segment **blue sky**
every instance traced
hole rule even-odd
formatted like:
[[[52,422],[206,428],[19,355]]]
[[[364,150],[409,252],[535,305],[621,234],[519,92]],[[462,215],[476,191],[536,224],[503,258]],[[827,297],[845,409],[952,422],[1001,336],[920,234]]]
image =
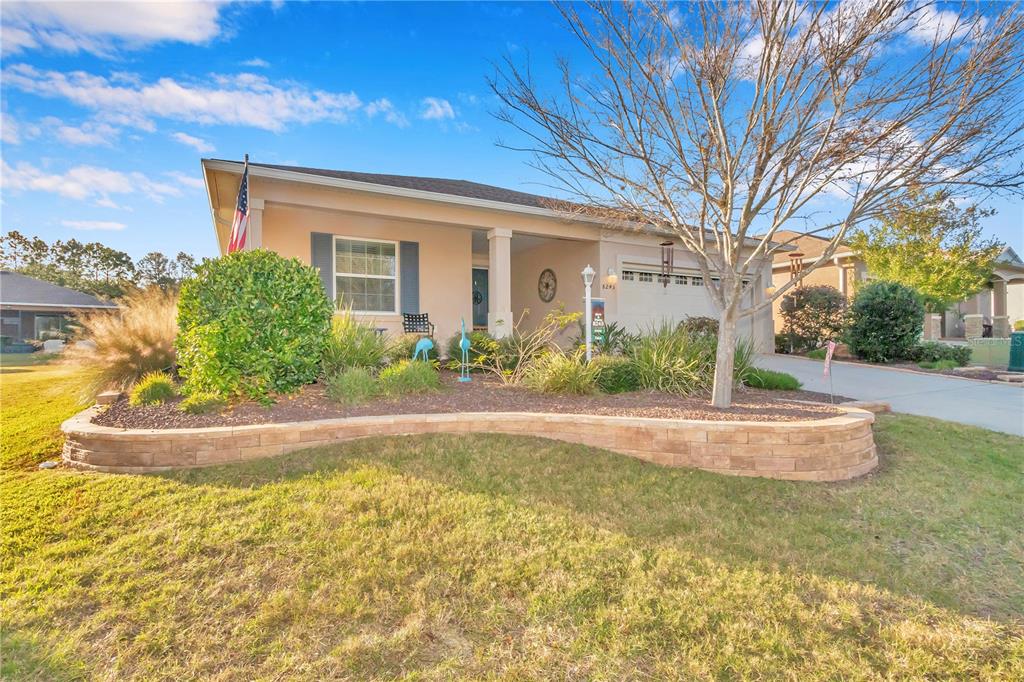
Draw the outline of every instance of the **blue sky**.
[[[521,154],[498,147],[494,141],[510,132],[490,114],[497,107],[485,84],[493,63],[508,55],[520,60],[528,53],[540,80],[552,79],[555,55],[575,56],[575,46],[548,4],[309,3],[257,4],[21,5],[3,4],[3,153],[2,227],[47,239],[98,240],[138,257],[151,250],[211,256],[217,253],[198,162],[202,156],[238,159],[247,151],[254,161],[376,172],[462,178],[540,193],[548,192],[545,177],[530,168]],[[1024,213],[1019,202],[993,202],[1000,214],[986,222],[986,229],[1024,255]]]

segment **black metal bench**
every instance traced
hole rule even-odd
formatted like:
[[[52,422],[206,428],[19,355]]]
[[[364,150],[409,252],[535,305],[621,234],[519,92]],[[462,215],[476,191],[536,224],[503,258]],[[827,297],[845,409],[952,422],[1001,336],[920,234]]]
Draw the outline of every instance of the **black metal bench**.
[[[411,314],[413,313],[403,313],[403,329],[404,333],[414,333],[425,334],[433,339],[435,326],[429,319],[429,315],[425,313]]]

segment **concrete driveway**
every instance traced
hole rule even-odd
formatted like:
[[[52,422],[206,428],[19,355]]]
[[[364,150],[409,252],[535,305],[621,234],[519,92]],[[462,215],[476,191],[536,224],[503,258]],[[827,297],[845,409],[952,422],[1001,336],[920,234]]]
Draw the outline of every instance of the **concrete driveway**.
[[[891,404],[893,411],[938,418],[1016,435],[1024,436],[1024,387],[998,384],[974,380],[841,362],[832,364],[832,381],[835,394],[861,400],[882,400]],[[786,372],[798,378],[808,390],[828,393],[830,380],[823,376],[823,362],[785,355],[761,355],[756,365],[766,368]]]

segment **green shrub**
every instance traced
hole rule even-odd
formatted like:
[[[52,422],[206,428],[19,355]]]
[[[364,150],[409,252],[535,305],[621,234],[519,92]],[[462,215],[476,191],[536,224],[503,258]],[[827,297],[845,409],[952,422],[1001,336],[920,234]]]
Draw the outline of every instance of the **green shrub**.
[[[771,370],[753,367],[746,372],[743,379],[744,383],[750,387],[771,390],[784,390],[791,391],[800,389],[803,384],[790,374]]]
[[[173,381],[169,376],[162,372],[156,371],[144,375],[135,385],[132,389],[129,398],[129,404],[134,406],[147,405],[158,405],[176,396],[177,391]]]
[[[394,338],[389,344],[387,352],[387,360],[388,364],[394,364],[399,363],[404,360],[411,360],[417,343],[424,337],[424,335],[415,333],[407,333]],[[439,350],[435,341],[434,346],[427,353],[428,359],[432,362],[439,359]]]
[[[779,354],[788,354],[792,352],[790,341],[787,335],[780,333],[775,333],[774,338],[775,352]]]
[[[942,360],[928,361],[922,361],[917,363],[920,368],[931,370],[946,370],[955,368],[961,366],[955,360],[947,359]]]
[[[966,366],[971,358],[971,348],[966,345],[955,345],[932,341],[916,344],[911,350],[908,359],[917,363],[926,362],[951,361],[956,366]]]
[[[94,393],[111,387],[122,391],[128,389],[147,373],[173,370],[176,358],[175,341],[178,331],[176,317],[178,296],[154,287],[127,295],[120,300],[120,308],[116,311],[103,310],[79,315],[76,339],[79,343],[72,344],[64,353],[64,359],[91,368],[93,378],[87,391]]]
[[[598,368],[598,372],[596,380],[597,387],[603,392],[611,394],[634,391],[640,388],[640,378],[636,367],[630,358],[618,356],[598,356],[592,360],[592,364]]]
[[[1020,319],[1015,321],[1013,325],[1013,331],[1024,331],[1024,319]]]
[[[851,307],[850,323],[847,335],[849,349],[859,358],[873,362],[890,362],[908,358],[921,335],[923,324],[924,306],[919,295],[913,289],[898,283],[881,281],[868,284],[859,289]]]
[[[214,412],[218,412],[226,407],[228,403],[224,398],[216,394],[207,392],[196,392],[185,397],[179,404],[179,409],[190,414],[204,414]]]
[[[349,405],[355,405],[368,401],[380,393],[380,385],[370,370],[364,367],[349,367],[328,376],[325,383],[327,396],[337,402]]]
[[[564,306],[560,305],[548,311],[536,327],[525,332],[523,322],[530,311],[525,310],[518,320],[514,322],[511,334],[499,340],[489,340],[483,353],[472,359],[476,366],[491,372],[505,384],[512,385],[522,383],[532,363],[547,353],[560,351],[556,340],[568,326],[578,321],[581,313],[565,313]]]
[[[716,360],[717,337],[706,334],[693,334],[679,327],[664,324],[642,335],[630,351],[629,356],[636,368],[641,387],[655,390],[684,395],[710,391],[713,386]],[[754,353],[752,345],[746,341],[739,341],[734,358],[734,378],[740,380],[750,367]]]
[[[197,267],[195,275],[182,284],[178,316],[181,331],[177,342],[179,369],[189,392],[211,392],[225,397],[241,395],[269,403],[273,393],[287,393],[315,380],[319,372],[325,342],[329,336],[332,309],[325,295],[317,270],[296,259],[286,259],[269,251],[259,249],[232,253],[217,259],[207,260]]]
[[[480,330],[468,331],[466,335],[470,343],[469,354],[469,360],[472,365],[474,358],[487,352],[494,340],[488,332]],[[448,341],[446,348],[447,355],[450,360],[454,360],[456,364],[461,361],[461,349],[459,345],[461,340],[461,333],[455,333]]]
[[[627,331],[625,327],[615,322],[605,324],[603,338],[598,338],[595,334],[592,338],[592,353],[602,355],[612,355],[618,353],[625,353],[638,336]],[[585,324],[583,320],[577,320],[578,333],[572,342],[574,347],[585,349]]]
[[[679,328],[685,332],[697,335],[704,335],[717,336],[719,327],[719,322],[715,318],[704,316],[688,316],[678,324]]]
[[[847,298],[836,288],[825,285],[798,287],[783,298],[780,307],[781,314],[784,324],[782,333],[787,340],[792,352],[802,352],[819,347],[828,341],[838,339],[842,332],[846,322],[847,308]]]
[[[375,369],[381,366],[388,357],[390,346],[389,339],[370,325],[360,321],[347,309],[333,315],[330,333],[326,340],[321,363],[323,377],[334,376],[347,368],[360,367]]]
[[[380,374],[380,382],[383,392],[392,397],[396,397],[407,394],[438,390],[440,386],[440,379],[432,363],[420,360],[416,361],[405,359],[382,370]]]
[[[548,393],[587,394],[595,392],[597,388],[597,377],[600,370],[599,366],[585,361],[583,353],[577,352],[570,354],[554,351],[543,355],[532,362],[524,375],[524,384],[537,391]]]
[[[824,360],[827,355],[827,349],[823,348],[818,348],[809,351],[805,354],[808,358],[818,360]]]

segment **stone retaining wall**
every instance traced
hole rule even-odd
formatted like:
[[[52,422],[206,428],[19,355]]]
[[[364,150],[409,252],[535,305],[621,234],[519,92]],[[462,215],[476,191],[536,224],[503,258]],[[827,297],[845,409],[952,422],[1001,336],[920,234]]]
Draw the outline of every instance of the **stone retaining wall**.
[[[239,462],[365,437],[433,433],[498,433],[537,436],[603,448],[662,465],[700,468],[711,472],[792,480],[836,481],[852,478],[868,472],[878,464],[871,426],[875,417],[866,409],[844,408],[846,414],[826,419],[794,422],[725,422],[528,413],[468,413],[374,416],[245,426],[158,430],[126,430],[90,423],[99,407],[91,407],[62,424],[66,439],[62,458],[72,466],[109,472],[138,473]]]

